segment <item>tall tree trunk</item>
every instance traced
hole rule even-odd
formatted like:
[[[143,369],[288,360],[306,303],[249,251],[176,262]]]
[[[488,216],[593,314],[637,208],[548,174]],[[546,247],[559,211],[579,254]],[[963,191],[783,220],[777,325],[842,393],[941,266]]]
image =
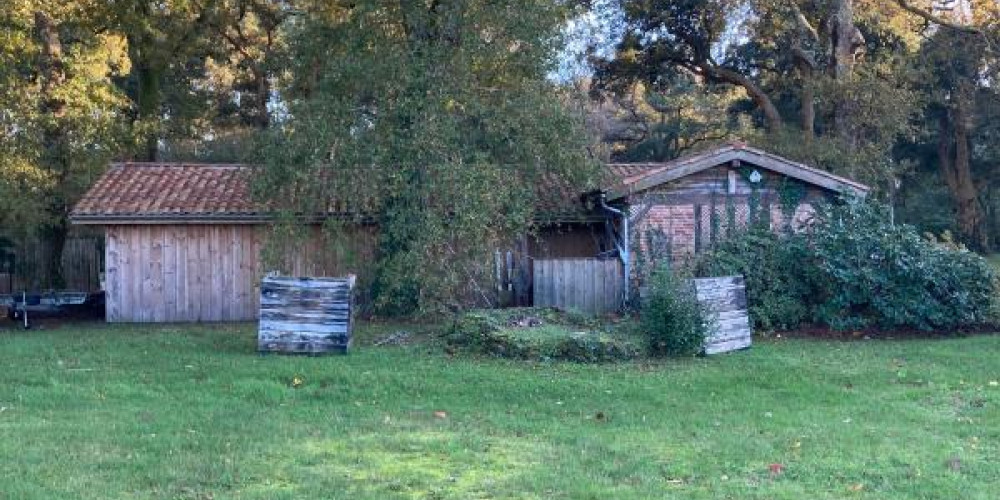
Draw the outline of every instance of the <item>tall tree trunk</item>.
[[[159,135],[158,126],[162,97],[162,80],[164,71],[156,61],[150,60],[148,56],[140,55],[135,64],[135,73],[138,81],[136,103],[139,121],[150,128],[146,132],[143,154],[141,160],[153,162],[158,161],[159,151]]]
[[[62,258],[69,231],[67,218],[63,215],[60,219],[44,227],[40,234],[44,249],[43,255],[45,268],[44,279],[44,286],[53,289],[61,289],[66,287],[66,282],[62,270]]]
[[[271,119],[268,105],[270,94],[270,84],[268,80],[266,72],[256,67],[253,72],[256,87],[255,104],[257,108],[257,114],[255,118],[256,125],[261,129],[265,129],[269,127]]]
[[[57,181],[53,191],[47,194],[49,201],[48,212],[49,220],[42,228],[40,234],[48,252],[43,271],[45,283],[48,287],[59,288],[65,285],[62,274],[61,257],[68,230],[67,217],[67,207],[62,193],[70,168],[68,131],[62,119],[66,112],[66,102],[60,97],[58,91],[67,78],[58,26],[47,13],[38,10],[34,14],[35,35],[41,47],[40,69],[41,97],[40,111],[42,122],[42,143],[43,151],[41,161],[45,169],[53,174]]]
[[[864,52],[864,37],[854,23],[853,6],[853,0],[836,0],[833,9],[830,21],[830,41],[831,53],[829,70],[830,74],[837,82],[842,84],[850,79],[853,73],[857,57]],[[838,135],[846,145],[855,146],[858,140],[854,135],[851,129],[851,121],[852,105],[842,98],[835,104],[834,127]]]
[[[820,38],[818,32],[807,19],[794,1],[789,4],[799,28],[799,38],[794,41],[791,50],[801,82],[800,99],[800,116],[803,138],[806,143],[811,143],[815,136],[815,89],[814,80],[817,70],[817,64],[813,53],[806,50],[806,45],[820,45]]]
[[[858,49],[863,47],[865,41],[860,31],[854,23],[853,8],[853,0],[836,0],[830,22],[830,32],[832,56],[830,60],[830,74],[838,81],[846,79],[852,75],[858,53]]]
[[[939,168],[955,204],[956,212],[956,220],[962,240],[979,251],[990,251],[990,246],[982,209],[980,205],[977,188],[972,175],[969,131],[972,125],[972,93],[968,83],[959,86],[951,109],[940,118],[938,150]]]
[[[815,136],[815,92],[810,76],[804,79],[801,91],[801,108],[800,113],[803,138],[806,143],[811,143]]]

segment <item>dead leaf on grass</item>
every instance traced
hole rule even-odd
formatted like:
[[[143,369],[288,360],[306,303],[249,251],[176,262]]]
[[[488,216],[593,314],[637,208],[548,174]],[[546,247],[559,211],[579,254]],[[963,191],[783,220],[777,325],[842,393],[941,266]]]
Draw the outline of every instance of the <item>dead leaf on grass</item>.
[[[445,411],[433,411],[433,416],[438,419],[447,419],[448,415]]]
[[[769,471],[772,477],[775,477],[781,474],[784,470],[785,466],[780,463],[773,463],[769,465]]]

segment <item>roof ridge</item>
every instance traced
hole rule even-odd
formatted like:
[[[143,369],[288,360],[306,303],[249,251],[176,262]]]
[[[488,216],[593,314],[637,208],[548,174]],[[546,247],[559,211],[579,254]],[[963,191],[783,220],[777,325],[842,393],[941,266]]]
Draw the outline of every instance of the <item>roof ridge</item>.
[[[110,168],[122,167],[147,168],[182,168],[186,167],[197,168],[211,168],[228,169],[249,168],[254,166],[252,164],[242,163],[210,163],[188,162],[138,162],[127,161],[123,162],[110,162]]]

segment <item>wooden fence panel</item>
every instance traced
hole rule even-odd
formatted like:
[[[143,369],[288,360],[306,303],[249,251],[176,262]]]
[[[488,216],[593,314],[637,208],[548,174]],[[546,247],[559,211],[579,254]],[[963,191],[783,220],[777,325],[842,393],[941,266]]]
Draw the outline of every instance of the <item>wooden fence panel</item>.
[[[76,291],[90,292],[99,290],[104,254],[104,238],[95,236],[70,236],[66,240],[62,256],[62,273],[65,284],[62,289]],[[35,291],[54,289],[53,284],[49,282],[44,272],[45,263],[50,251],[39,239],[26,239],[18,242],[7,251],[12,251],[15,257],[15,274],[0,273],[0,293],[14,293],[22,290]]]
[[[623,286],[622,264],[616,260],[579,258],[577,259],[535,259],[533,263],[533,287],[534,305],[542,307],[557,307],[563,309],[571,309],[593,314],[603,314],[619,310],[621,305]]]

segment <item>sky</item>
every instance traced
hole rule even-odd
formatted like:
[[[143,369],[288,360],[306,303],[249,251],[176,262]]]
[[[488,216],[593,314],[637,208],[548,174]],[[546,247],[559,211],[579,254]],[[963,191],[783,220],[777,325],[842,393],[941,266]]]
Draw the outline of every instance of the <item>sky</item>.
[[[592,9],[569,22],[564,31],[567,41],[567,45],[558,57],[558,68],[548,76],[554,81],[562,83],[573,81],[590,76],[593,70],[587,62],[588,49],[592,46],[596,48],[596,55],[608,57],[612,55],[615,45],[621,37],[622,14],[614,5],[614,0],[594,0]]]

